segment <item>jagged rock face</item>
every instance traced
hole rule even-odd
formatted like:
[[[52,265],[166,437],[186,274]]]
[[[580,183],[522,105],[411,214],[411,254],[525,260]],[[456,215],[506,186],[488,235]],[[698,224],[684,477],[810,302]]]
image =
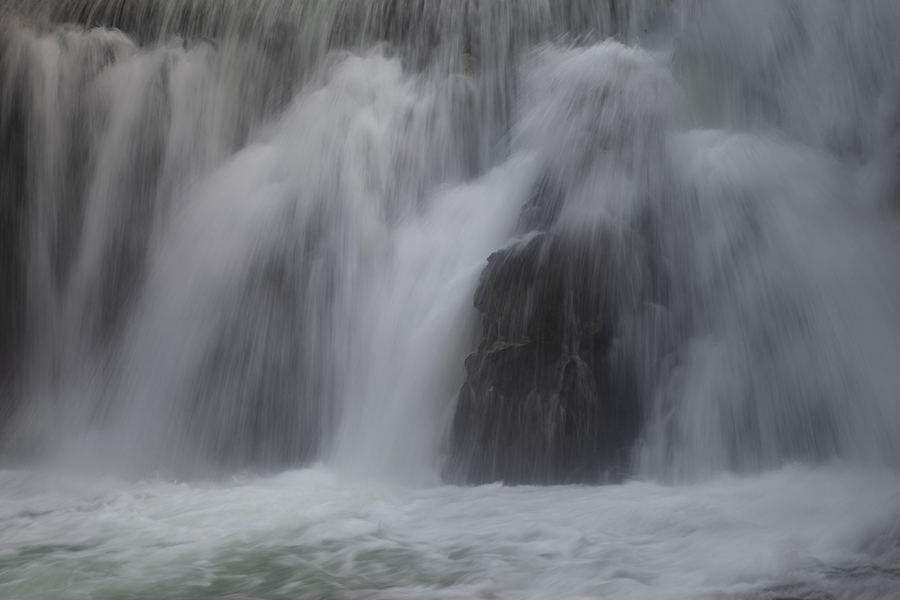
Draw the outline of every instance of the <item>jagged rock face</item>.
[[[467,379],[460,392],[450,438],[449,478],[454,480],[481,483],[501,480],[509,484],[598,483],[618,480],[627,472],[632,448],[642,424],[645,372],[654,347],[664,343],[648,334],[647,317],[665,303],[666,284],[659,224],[650,199],[664,196],[665,144],[662,136],[668,117],[658,99],[666,97],[668,83],[650,59],[616,45],[606,45],[593,52],[558,59],[548,54],[543,65],[556,79],[552,93],[539,87],[525,88],[535,107],[525,111],[519,142],[526,148],[537,148],[544,169],[518,219],[519,241],[489,257],[473,301],[483,320],[483,342],[465,362]]]
[[[638,321],[645,306],[661,302],[665,287],[654,251],[638,227],[624,236],[605,230],[566,236],[546,231],[490,256],[475,296],[475,306],[483,317],[483,342],[466,361],[467,380],[461,389],[451,436],[453,477],[471,482],[542,483],[604,482],[618,480],[627,469],[631,447],[638,435],[642,420],[638,358],[628,339],[630,325]],[[639,258],[626,269],[622,259],[628,255]],[[631,299],[620,292],[640,288]]]

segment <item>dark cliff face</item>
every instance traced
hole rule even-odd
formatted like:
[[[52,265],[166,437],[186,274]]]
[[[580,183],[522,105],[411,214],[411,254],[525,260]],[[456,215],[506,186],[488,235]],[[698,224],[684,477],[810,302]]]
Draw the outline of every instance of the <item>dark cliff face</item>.
[[[466,359],[467,380],[461,389],[451,434],[451,454],[448,465],[450,479],[475,483],[503,480],[507,484],[599,483],[619,480],[627,471],[630,453],[643,421],[640,356],[630,340],[631,326],[643,319],[643,313],[663,303],[666,287],[657,249],[652,242],[652,225],[639,221],[621,231],[598,225],[577,231],[550,227],[490,256],[474,298],[475,306],[483,318],[483,339],[477,351]],[[533,224],[558,215],[559,194],[544,183],[538,185],[535,198],[524,207],[520,224]]]
[[[553,84],[525,82],[522,126],[517,139],[527,149],[536,149],[543,173],[521,211],[518,224],[519,240],[489,257],[473,300],[484,324],[481,345],[465,362],[467,379],[460,392],[451,432],[447,476],[453,481],[479,483],[501,480],[509,484],[598,483],[618,480],[628,471],[631,452],[643,423],[646,372],[664,341],[647,326],[665,304],[668,287],[658,210],[652,207],[667,195],[665,141],[668,116],[664,105],[670,89],[668,80],[647,56],[609,45],[559,58],[550,52],[535,63]]]

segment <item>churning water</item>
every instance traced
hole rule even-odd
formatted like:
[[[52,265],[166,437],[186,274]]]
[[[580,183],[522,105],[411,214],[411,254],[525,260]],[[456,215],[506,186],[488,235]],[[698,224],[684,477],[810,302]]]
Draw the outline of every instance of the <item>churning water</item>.
[[[850,600],[900,598],[900,106],[900,4],[884,0],[9,0],[0,7],[0,569],[1,598],[661,598]]]
[[[242,477],[218,484],[183,484],[160,481],[133,483],[48,472],[4,472],[0,593],[5,598],[75,599],[80,598],[193,598],[363,599],[572,598],[684,599],[691,598],[831,599],[896,598],[900,480],[894,472],[837,465],[816,470],[795,466],[745,480],[729,477],[693,486],[665,487],[650,482],[598,487],[395,487],[344,480],[331,469],[312,468],[263,479]]]

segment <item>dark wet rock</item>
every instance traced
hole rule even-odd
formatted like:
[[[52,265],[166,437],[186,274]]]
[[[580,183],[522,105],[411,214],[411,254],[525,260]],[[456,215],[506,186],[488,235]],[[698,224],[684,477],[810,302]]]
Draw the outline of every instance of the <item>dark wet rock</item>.
[[[629,327],[640,318],[646,304],[660,301],[663,288],[657,255],[638,227],[624,233],[600,227],[578,232],[543,231],[490,256],[475,296],[475,306],[483,317],[483,342],[466,361],[467,380],[460,391],[450,442],[449,476],[452,480],[480,483],[502,480],[509,484],[597,483],[619,480],[627,469],[630,453],[642,422],[640,371]],[[555,212],[560,192],[544,180],[522,212],[522,223],[537,224]]]
[[[528,202],[522,207],[517,224],[517,230],[522,233],[538,230],[545,230],[557,220],[563,207],[564,201],[564,195],[563,186],[552,177],[546,176],[538,181]]]
[[[666,165],[664,135],[669,118],[665,104],[671,82],[646,55],[612,43],[564,56],[548,52],[535,60],[540,79],[525,83],[528,101],[516,139],[520,147],[537,150],[542,171],[522,208],[517,225],[520,241],[490,256],[473,300],[484,324],[481,345],[465,362],[467,379],[460,392],[449,442],[448,478],[454,481],[480,483],[501,480],[510,484],[598,483],[618,480],[627,472],[632,448],[642,425],[644,388],[661,336],[655,335],[648,319],[658,317],[667,289],[658,217],[651,198],[664,198]]]

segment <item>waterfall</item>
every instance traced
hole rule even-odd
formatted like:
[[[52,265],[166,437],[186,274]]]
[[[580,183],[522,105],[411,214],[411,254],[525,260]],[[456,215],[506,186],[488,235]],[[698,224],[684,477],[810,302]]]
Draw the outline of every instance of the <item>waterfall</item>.
[[[135,476],[164,472],[185,478],[324,463],[357,476],[422,483],[604,483],[635,476],[680,482],[836,459],[895,467],[900,463],[900,348],[898,200],[900,157],[900,10],[893,1],[659,0],[165,0],[11,0],[0,9],[0,446],[7,463],[49,462]]]

